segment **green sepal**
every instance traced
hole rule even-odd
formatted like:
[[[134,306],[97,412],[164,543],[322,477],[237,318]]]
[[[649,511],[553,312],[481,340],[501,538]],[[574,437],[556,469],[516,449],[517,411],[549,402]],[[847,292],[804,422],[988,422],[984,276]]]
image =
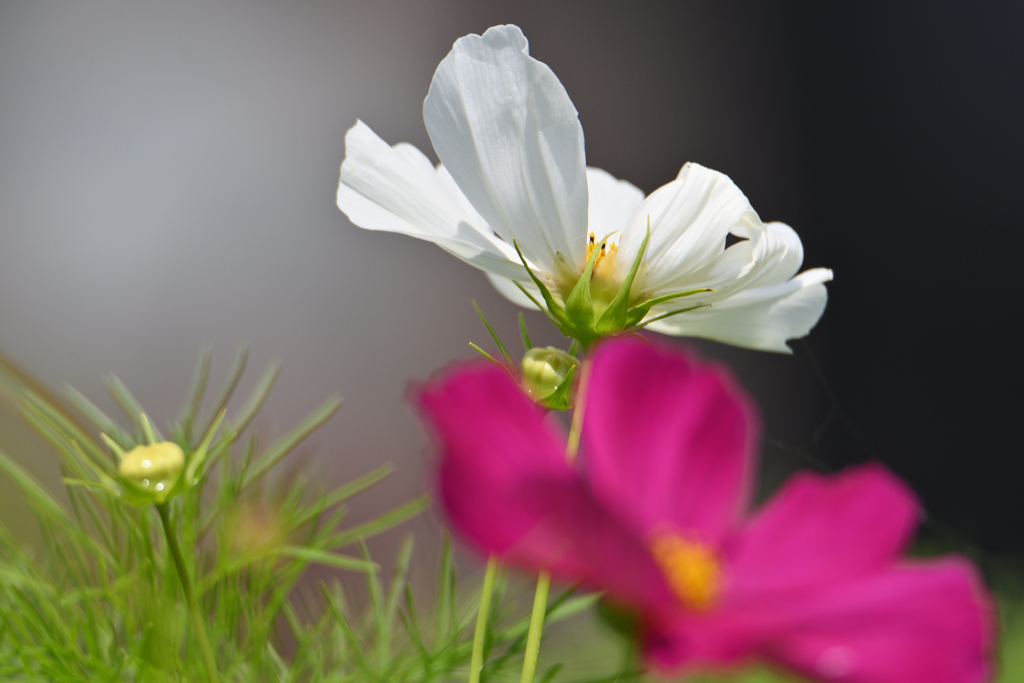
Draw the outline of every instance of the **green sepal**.
[[[635,278],[638,272],[650,238],[650,220],[648,216],[648,225],[646,234],[628,275],[613,300],[603,312],[597,321],[595,327],[597,334],[602,337],[620,333],[627,327],[627,312],[630,292]]]
[[[566,299],[565,312],[576,333],[571,335],[587,345],[598,338],[594,333],[594,315],[591,288],[591,280],[594,266],[601,252],[599,248],[594,248],[583,272],[570,293]],[[610,235],[603,238],[599,244],[603,244]]]
[[[711,304],[701,304],[692,307],[671,311],[657,316],[640,324],[635,326],[639,329],[643,328],[651,323],[670,317],[701,308],[707,307],[711,308]]]
[[[141,507],[166,499],[166,497],[161,498],[157,498],[150,489],[143,487],[132,480],[115,474],[115,478],[121,485],[121,489],[124,495],[124,499],[133,505]]]
[[[570,336],[565,330],[564,323],[553,315],[550,311],[525,289],[522,284],[517,281],[512,281],[528,299],[540,310],[546,315],[549,319],[565,336]]]
[[[209,453],[209,448],[218,429],[226,414],[226,409],[222,408],[211,425],[197,449],[190,454],[186,468],[185,476],[179,480],[179,486],[182,488],[189,486],[202,475],[202,467]]]
[[[513,245],[521,261],[529,276],[538,287],[544,300],[545,306],[540,306],[533,296],[528,293],[517,281],[516,284],[539,309],[545,310],[552,321],[566,336],[571,336],[566,328],[570,325],[564,308],[556,301],[542,281],[536,276],[528,265],[516,241],[513,239]]]
[[[537,402],[547,408],[554,410],[563,411],[572,408],[575,402],[575,395],[573,391],[573,381],[577,366],[572,366],[566,374],[565,378],[559,386],[551,393],[537,400]]]
[[[469,344],[472,348],[478,352],[488,360],[497,365],[504,368],[506,367],[503,363],[495,358],[485,351],[480,347],[473,342],[469,342]]]
[[[118,461],[124,458],[127,451],[116,441],[109,436],[105,432],[101,432],[100,437],[108,447],[112,453],[116,456]]]
[[[159,442],[156,436],[153,428],[145,413],[140,413],[140,420],[142,425],[143,431],[149,445],[153,445]]]
[[[511,368],[515,368],[515,361],[512,357],[512,355],[505,346],[493,327],[491,327],[479,306],[476,305],[476,301],[473,301],[473,306],[476,310],[476,314],[480,316],[480,321],[490,334],[490,338],[494,339],[507,365]]]
[[[524,315],[521,311],[518,317],[521,336],[524,348],[524,351],[530,351],[533,347],[532,342],[528,330]]]
[[[577,339],[573,339],[569,349],[568,349],[567,353],[579,359],[582,351],[582,345]]]
[[[697,289],[682,291],[647,300],[640,304],[629,310],[626,319],[627,327],[637,326],[647,314],[653,306],[668,301],[700,293],[711,292],[717,291],[711,288],[699,288]],[[672,315],[709,305],[710,304],[703,304],[693,307],[672,312],[671,311],[668,315]],[[656,319],[660,319],[668,316],[663,314]]]

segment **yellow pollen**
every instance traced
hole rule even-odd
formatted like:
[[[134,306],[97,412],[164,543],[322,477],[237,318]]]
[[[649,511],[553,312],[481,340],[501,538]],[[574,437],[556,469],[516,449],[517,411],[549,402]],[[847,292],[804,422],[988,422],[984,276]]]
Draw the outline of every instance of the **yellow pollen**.
[[[610,246],[607,241],[601,242],[598,246],[595,233],[591,231],[589,234],[587,248],[587,260],[589,261],[595,249],[600,250],[596,263],[600,263],[603,258],[607,255],[617,253],[618,245],[613,243]]]
[[[652,554],[663,572],[670,587],[683,604],[695,610],[704,611],[711,607],[720,593],[722,577],[721,566],[711,548],[699,543],[685,540],[677,535],[669,533],[658,535],[651,544]]]

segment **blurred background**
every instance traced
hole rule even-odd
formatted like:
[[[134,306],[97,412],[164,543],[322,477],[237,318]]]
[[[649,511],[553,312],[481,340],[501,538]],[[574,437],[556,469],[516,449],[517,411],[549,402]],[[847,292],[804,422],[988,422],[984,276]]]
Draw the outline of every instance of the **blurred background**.
[[[517,23],[531,41],[531,53],[551,66],[573,98],[585,130],[588,162],[652,192],[691,160],[730,174],[764,219],[790,223],[804,240],[805,267],[828,266],[836,272],[825,317],[791,357],[753,352],[697,341],[700,354],[730,363],[765,412],[765,468],[770,485],[797,465],[832,469],[868,459],[882,460],[913,484],[929,512],[926,534],[1003,558],[1024,551],[1022,354],[1020,348],[1022,234],[1019,201],[1024,153],[1024,4],[891,6],[887,3],[479,2],[340,2],[229,0],[164,2],[0,3],[0,349],[49,386],[73,385],[105,409],[116,410],[101,384],[105,372],[116,372],[163,427],[179,415],[200,349],[213,348],[215,388],[242,342],[252,350],[242,395],[272,358],[282,358],[285,368],[257,427],[269,439],[281,434],[335,391],[347,399],[340,414],[306,444],[301,466],[315,478],[334,485],[392,460],[399,472],[354,505],[353,519],[365,518],[419,495],[430,473],[423,435],[404,399],[406,384],[491,342],[469,303],[474,297],[508,343],[516,342],[515,308],[491,289],[483,275],[424,241],[353,228],[334,202],[345,131],[360,117],[388,142],[410,141],[433,157],[420,112],[434,69],[458,37],[501,23]],[[59,485],[57,463],[6,405],[0,407],[0,445],[52,486]],[[34,527],[10,482],[0,480],[0,519],[22,536]],[[562,343],[539,312],[526,314],[537,341]],[[436,517],[412,525],[426,540],[439,535]]]

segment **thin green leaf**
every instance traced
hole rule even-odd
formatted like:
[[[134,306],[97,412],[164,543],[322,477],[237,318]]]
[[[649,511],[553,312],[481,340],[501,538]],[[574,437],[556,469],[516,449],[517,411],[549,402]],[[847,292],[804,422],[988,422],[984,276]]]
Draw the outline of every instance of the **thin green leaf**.
[[[383,592],[379,576],[376,572],[366,571],[365,575],[375,631],[376,651],[377,661],[379,668],[384,669],[391,665],[390,633],[385,611]],[[359,543],[361,553],[365,561],[370,562],[370,556],[368,548],[364,540],[360,538]]]
[[[113,374],[109,374],[104,381],[108,391],[135,426],[138,432],[143,432],[143,427],[142,422],[140,417],[144,411],[141,405],[117,376]],[[163,440],[161,436],[158,440]]]
[[[50,435],[41,433],[58,448],[62,448],[62,443],[76,442],[82,445],[86,453],[96,466],[105,466],[110,462],[106,454],[102,452],[94,439],[80,428],[78,424],[64,412],[61,408],[37,395],[29,393],[25,395],[22,412],[23,416],[35,415],[39,422],[39,426],[44,426]]]
[[[475,300],[472,300],[472,304],[479,317],[487,329],[498,348],[504,360],[509,367],[516,367],[516,363],[485,316]]]
[[[42,406],[46,406],[47,410],[60,416],[62,423],[66,423],[69,431],[73,432],[80,441],[96,444],[84,430],[76,415],[64,407],[59,397],[46,386],[21,368],[13,361],[0,352],[0,381],[14,389],[16,395],[22,398],[31,400]]]
[[[556,604],[549,612],[546,618],[546,623],[551,623],[564,620],[576,615],[596,605],[605,594],[602,592],[595,592],[580,596],[568,598],[563,601]]]
[[[186,412],[182,417],[182,422],[191,426],[197,421],[209,378],[212,359],[212,350],[208,347],[203,349],[193,375]]]
[[[716,290],[709,288],[699,288],[697,289],[682,291],[647,300],[629,310],[627,314],[627,327],[631,327],[639,324],[647,314],[653,306],[672,300],[701,293],[712,292]],[[690,310],[701,307],[696,306],[690,308],[672,312],[661,317],[667,317],[674,314]],[[702,306],[710,306],[710,304],[702,304]],[[653,321],[649,320],[648,323]]]
[[[33,405],[26,403],[23,407],[22,416],[34,430],[56,449],[64,466],[71,468],[79,478],[88,478],[88,474],[102,471],[95,460],[84,456],[84,452],[76,446],[77,442],[71,439],[56,425],[50,420],[48,416],[35,409]]]
[[[221,423],[225,416],[226,411],[222,409],[215,420],[209,427],[197,449],[190,455],[185,478],[186,486],[198,477],[202,475],[202,467],[209,453],[209,447]]]
[[[394,470],[394,466],[390,463],[386,463],[365,475],[347,484],[340,487],[324,497],[316,509],[300,514],[293,522],[294,529],[308,522],[322,511],[337,505],[370,488],[391,474]]]
[[[132,439],[126,435],[118,425],[83,395],[71,386],[66,386],[63,394],[85,418],[102,433],[107,435],[123,449],[130,449],[134,444]]]
[[[278,377],[281,367],[280,361],[274,361],[266,369],[234,419],[230,421],[232,430],[237,434],[243,432],[264,404]]]
[[[670,317],[705,307],[710,308],[712,304],[703,304],[691,307],[668,312],[647,320],[636,326],[638,328],[642,328],[654,322]]]
[[[362,538],[368,538],[384,531],[417,515],[429,505],[429,498],[424,495],[375,519],[337,534],[331,539],[329,547],[338,548]]]
[[[316,548],[300,546],[281,546],[276,549],[274,554],[278,554],[297,558],[309,562],[342,569],[366,572],[375,572],[379,570],[379,566],[368,560],[330,553]]]
[[[155,431],[146,414],[143,411],[140,415],[144,435],[149,445],[153,445],[162,440],[157,438]]]
[[[54,523],[59,527],[69,536],[74,538],[76,543],[91,550],[97,555],[110,560],[105,550],[93,539],[84,533],[68,514],[65,508],[56,501],[43,485],[0,449],[0,467],[14,482],[26,497],[31,506],[43,517]]]
[[[239,348],[231,368],[218,396],[212,406],[207,419],[203,421],[202,429],[197,430],[196,434],[207,434],[219,414],[224,410],[234,391],[245,369],[248,356],[248,347],[244,345]]]
[[[564,663],[556,663],[547,669],[543,675],[538,679],[538,683],[551,683],[564,666]]]
[[[336,586],[335,591],[331,591],[326,584],[321,584],[322,592],[333,615],[337,624],[341,629],[353,652],[358,666],[365,680],[379,680],[370,664],[365,657],[363,645],[345,614],[344,594],[340,586]]]
[[[342,397],[332,396],[298,425],[272,445],[248,471],[241,486],[242,491],[261,477],[314,431],[335,414],[342,404]]]
[[[521,311],[518,316],[520,332],[523,345],[525,351],[530,351],[533,347],[526,323],[524,314]]]
[[[101,438],[116,457],[119,460],[123,459],[126,454],[126,452],[119,443],[115,441],[105,433],[101,431]]]
[[[388,631],[392,632],[395,618],[401,597],[403,595],[411,560],[414,544],[413,536],[409,535],[403,541],[399,549],[385,605],[385,615]]]
[[[447,639],[451,628],[454,597],[453,591],[455,571],[450,534],[445,530],[439,581],[437,615],[437,646],[441,646]]]
[[[508,367],[501,362],[496,359],[473,342],[469,342],[470,346],[482,355],[488,360],[502,368],[506,368]]]

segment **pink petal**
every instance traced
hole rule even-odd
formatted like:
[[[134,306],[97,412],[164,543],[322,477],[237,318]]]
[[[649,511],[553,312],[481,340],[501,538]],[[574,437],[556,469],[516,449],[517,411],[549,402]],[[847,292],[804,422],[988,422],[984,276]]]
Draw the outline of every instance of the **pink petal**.
[[[835,583],[889,566],[909,542],[920,515],[917,499],[910,489],[881,465],[872,464],[848,469],[830,478],[816,473],[797,473],[743,528],[728,548],[729,595],[732,602],[755,601],[762,605],[767,601],[789,601],[793,592],[803,595],[819,586],[829,587]]]
[[[995,615],[991,599],[970,563],[957,557],[891,569],[847,585],[839,585],[827,596],[818,595],[792,607],[786,625],[779,624],[761,653],[767,658],[819,680],[852,683],[979,683],[991,679],[995,632]]]
[[[593,500],[578,475],[565,460],[565,440],[554,432],[544,420],[544,413],[524,394],[506,372],[488,363],[465,365],[422,387],[417,398],[423,418],[433,426],[438,444],[440,499],[453,526],[481,552],[498,554],[507,563],[533,570],[546,569],[559,578],[574,582],[579,581],[608,590],[611,595],[627,603],[661,604],[672,597],[644,542],[629,533]]]
[[[646,540],[636,536],[596,502],[580,481],[576,487],[538,485],[534,491],[545,507],[544,519],[518,546],[511,549],[507,556],[511,563],[534,568],[545,568],[558,578],[571,582],[581,582],[592,588],[604,590],[608,598],[626,608],[638,611],[675,604],[676,599],[651,555]],[[562,552],[557,555],[552,552],[556,547]]]
[[[716,544],[747,503],[759,422],[750,400],[723,369],[697,363],[683,353],[635,339],[607,342],[596,351],[587,391],[583,431],[586,475],[597,499],[644,538],[660,528],[683,533],[705,543]]]
[[[956,558],[886,569],[847,583],[836,584],[830,592],[817,591],[795,598],[785,609],[722,610],[697,617],[677,612],[673,618],[649,621],[644,638],[645,656],[663,673],[697,669],[722,669],[758,660],[782,666],[815,680],[848,683],[981,683],[990,679],[995,635],[993,604],[969,562]]]
[[[463,365],[420,388],[416,397],[422,417],[433,426],[440,455],[439,479],[441,498],[453,524],[479,548],[489,552],[502,553],[538,524],[542,511],[530,493],[529,484],[536,480],[570,483],[577,477],[564,459],[564,439],[544,423],[544,411],[528,399],[505,371],[489,363]]]
[[[675,610],[646,615],[642,632],[642,644],[645,660],[661,673],[670,674],[685,670],[724,670],[746,664],[754,656],[756,630],[752,630],[753,622],[735,613],[715,611],[704,614],[696,614]]]

